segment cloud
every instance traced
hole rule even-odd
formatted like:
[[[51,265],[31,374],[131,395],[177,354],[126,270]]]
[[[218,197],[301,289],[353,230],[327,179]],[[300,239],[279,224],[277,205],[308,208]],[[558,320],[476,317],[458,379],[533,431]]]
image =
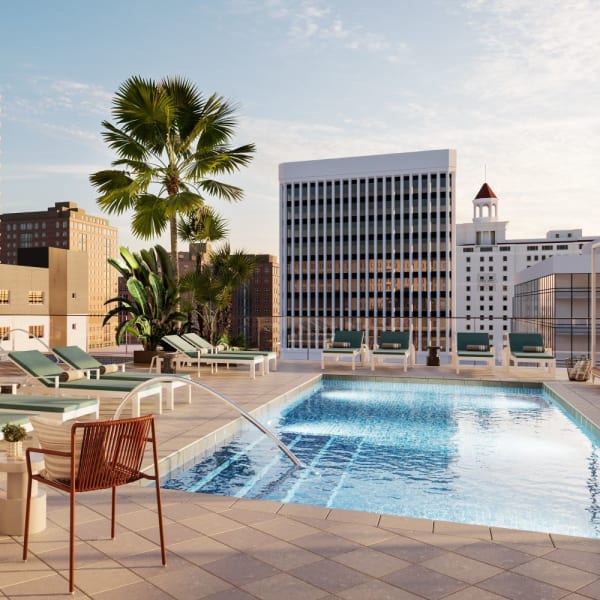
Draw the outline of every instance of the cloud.
[[[485,99],[500,98],[506,101],[526,101],[549,105],[556,100],[555,94],[577,96],[577,85],[597,85],[600,80],[600,44],[597,32],[600,28],[600,4],[594,0],[547,0],[543,3],[532,0],[497,0],[485,3],[478,0],[469,0],[463,4],[470,15],[474,33],[483,50],[471,80],[470,91]]]

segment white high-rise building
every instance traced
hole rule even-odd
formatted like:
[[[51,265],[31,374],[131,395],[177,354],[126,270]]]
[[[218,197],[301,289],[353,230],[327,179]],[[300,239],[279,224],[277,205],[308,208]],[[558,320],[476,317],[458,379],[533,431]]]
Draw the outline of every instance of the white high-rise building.
[[[381,330],[410,330],[416,349],[422,351],[432,344],[448,350],[452,337],[452,256],[456,151],[442,150],[285,163],[279,166],[280,199],[281,316],[281,356],[318,358],[325,342],[336,328],[365,330],[367,345],[372,346]]]
[[[481,331],[489,333],[498,361],[502,355],[502,349],[507,340],[507,334],[512,330],[513,306],[513,289],[516,274],[555,255],[572,255],[581,254],[585,245],[594,241],[595,237],[584,237],[581,229],[557,230],[549,231],[544,238],[506,240],[507,222],[499,220],[499,200],[488,184],[484,183],[473,200],[473,222],[456,225],[456,256],[454,277],[456,304],[456,331]]]

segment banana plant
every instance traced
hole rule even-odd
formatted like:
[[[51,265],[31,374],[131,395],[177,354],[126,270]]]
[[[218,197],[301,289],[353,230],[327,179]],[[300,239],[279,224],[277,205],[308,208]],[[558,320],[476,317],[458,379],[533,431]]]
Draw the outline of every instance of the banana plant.
[[[158,245],[152,248],[135,253],[124,247],[120,247],[120,260],[108,259],[109,264],[113,266],[125,280],[128,294],[106,300],[105,305],[113,305],[104,318],[103,325],[107,324],[113,317],[119,317],[119,322],[115,330],[115,337],[117,344],[121,344],[126,333],[130,333],[141,342],[144,350],[155,351],[163,336],[176,332],[187,319],[186,315],[179,311],[180,293],[175,267],[168,252],[162,246]]]

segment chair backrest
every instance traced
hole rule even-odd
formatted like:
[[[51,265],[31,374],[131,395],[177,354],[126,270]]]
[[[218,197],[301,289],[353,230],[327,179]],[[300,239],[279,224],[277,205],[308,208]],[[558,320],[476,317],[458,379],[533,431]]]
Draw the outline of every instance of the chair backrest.
[[[165,343],[170,346],[181,352],[188,352],[197,353],[198,349],[190,343],[181,337],[177,335],[166,335],[161,338],[161,342]]]
[[[410,342],[410,337],[409,332],[405,331],[381,331],[379,338],[379,345],[381,348],[382,344],[400,344],[399,349],[406,350],[409,348]]]
[[[509,333],[509,344],[511,352],[522,352],[524,346],[539,347],[544,348],[544,343],[542,335],[538,333]]]
[[[40,381],[45,385],[49,387],[53,387],[54,383],[53,378],[64,376],[65,371],[50,359],[46,356],[37,350],[27,350],[23,351],[12,351],[7,354],[9,358],[26,372]]]
[[[117,420],[76,423],[71,427],[71,441],[73,448],[76,443],[80,443],[79,463],[76,469],[76,491],[85,491],[110,488],[139,480],[146,476],[140,471],[146,447],[148,441],[155,442],[153,415],[146,415],[141,417]]]
[[[489,349],[490,345],[489,334],[484,332],[457,332],[457,351],[463,351],[467,350],[467,346],[485,346]]]
[[[83,370],[94,369],[100,369],[102,364],[78,346],[72,345],[70,346],[54,347],[52,351],[56,354],[68,364],[74,368]]]
[[[196,333],[190,332],[191,333],[186,333],[182,335],[183,340],[184,339],[196,347],[196,348],[208,350],[212,351],[215,347],[202,337]]]
[[[333,342],[346,342],[350,344],[349,348],[359,348],[362,346],[364,338],[364,331],[352,330],[336,330],[334,334],[334,338]]]

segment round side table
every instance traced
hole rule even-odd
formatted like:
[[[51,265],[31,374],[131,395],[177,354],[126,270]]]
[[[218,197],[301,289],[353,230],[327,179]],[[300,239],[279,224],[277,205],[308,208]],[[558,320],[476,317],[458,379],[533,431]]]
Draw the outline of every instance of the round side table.
[[[23,535],[24,530],[28,475],[26,461],[22,459],[8,458],[6,453],[0,453],[0,472],[5,472],[7,475],[6,492],[0,492],[0,535]],[[37,482],[33,480],[32,485],[32,492],[30,516],[30,533],[38,533],[46,528],[46,494],[38,490]],[[35,473],[44,467],[44,460],[42,456],[33,454],[32,467]]]

